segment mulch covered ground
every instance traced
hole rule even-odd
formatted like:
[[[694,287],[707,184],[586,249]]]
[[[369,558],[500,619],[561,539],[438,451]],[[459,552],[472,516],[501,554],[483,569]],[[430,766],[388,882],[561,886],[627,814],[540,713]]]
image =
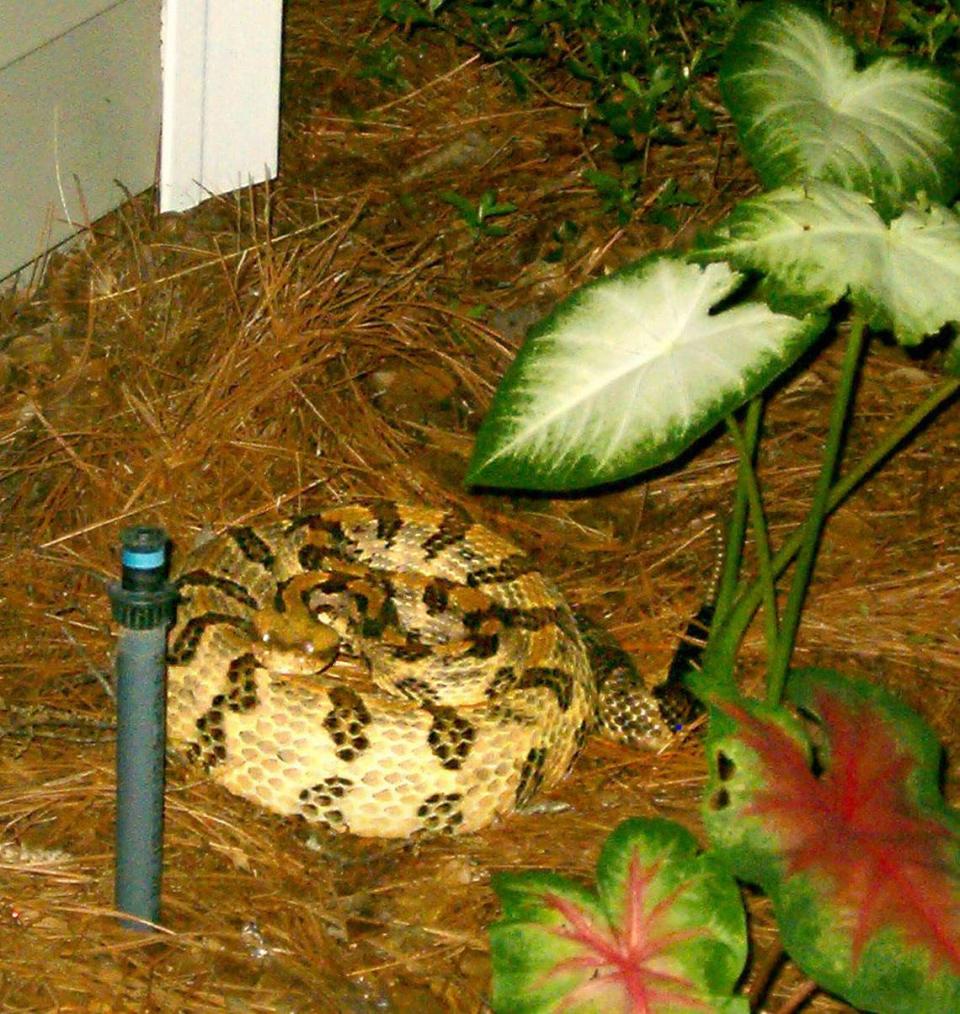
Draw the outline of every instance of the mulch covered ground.
[[[108,684],[114,642],[104,581],[116,574],[118,532],[130,523],[162,523],[182,548],[204,533],[359,496],[458,506],[533,552],[573,601],[607,626],[652,675],[664,671],[712,562],[715,524],[732,494],[735,455],[724,436],[706,441],[680,465],[603,494],[553,498],[470,492],[461,483],[476,427],[526,327],[579,283],[652,250],[682,244],[755,185],[723,118],[716,138],[679,119],[687,145],[650,151],[646,184],[651,200],[670,177],[700,198],[675,233],[639,219],[624,229],[602,213],[582,176],[603,145],[578,127],[579,85],[559,80],[521,102],[497,69],[443,38],[404,35],[376,17],[376,3],[291,2],[286,39],[282,174],[279,180],[178,216],[158,216],[148,193],[91,227],[82,244],[50,259],[44,281],[0,300],[0,586],[0,1009],[7,1011],[479,1011],[490,991],[486,927],[499,911],[488,881],[494,871],[546,868],[588,878],[604,836],[624,817],[657,814],[697,827],[703,764],[696,734],[657,757],[594,741],[553,799],[566,809],[515,817],[480,834],[403,844],[337,836],[262,813],[175,760],[169,767],[162,935],[126,934],[112,919],[114,710]],[[960,421],[954,405],[831,520],[798,651],[798,662],[834,665],[897,689],[928,718],[948,747],[947,792],[957,801],[960,651],[954,604],[960,584]],[[817,466],[839,359],[832,349],[778,392],[769,413],[761,467],[775,539],[801,517]],[[933,368],[892,348],[874,348],[849,445],[854,455],[937,384]],[[451,188],[476,200],[486,189],[517,205],[503,237],[475,236],[439,192]],[[365,52],[389,39],[401,55],[406,92],[360,77]],[[751,933],[759,960],[771,947],[775,933],[765,905],[754,900]],[[803,978],[788,964],[766,1004],[776,1011]],[[751,633],[743,653],[744,680],[760,677],[761,637]],[[809,1010],[847,1009],[819,995]]]

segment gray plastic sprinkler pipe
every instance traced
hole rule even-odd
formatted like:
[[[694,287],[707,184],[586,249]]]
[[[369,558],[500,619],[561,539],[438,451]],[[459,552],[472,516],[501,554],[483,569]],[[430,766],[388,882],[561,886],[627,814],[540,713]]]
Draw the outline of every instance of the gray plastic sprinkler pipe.
[[[158,923],[162,859],[165,740],[165,675],[166,631],[174,617],[177,591],[167,580],[166,550],[167,536],[161,527],[137,526],[122,532],[122,579],[107,586],[114,618],[121,626],[116,655],[117,741],[116,761],[117,777],[115,902],[117,910],[135,918],[120,921],[127,928],[150,931],[149,923]]]

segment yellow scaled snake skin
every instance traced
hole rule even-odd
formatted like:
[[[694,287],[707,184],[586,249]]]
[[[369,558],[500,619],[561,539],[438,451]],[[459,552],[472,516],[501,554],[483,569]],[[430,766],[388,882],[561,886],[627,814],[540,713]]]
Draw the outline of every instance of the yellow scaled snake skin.
[[[361,835],[402,838],[420,831],[471,832],[528,803],[539,790],[556,784],[568,772],[590,732],[598,728],[634,742],[659,743],[670,735],[655,699],[641,683],[595,676],[581,631],[559,592],[512,543],[449,512],[388,504],[337,506],[293,521],[232,529],[188,554],[176,577],[181,599],[169,644],[168,721],[171,742],[205,767],[226,788],[269,809]]]

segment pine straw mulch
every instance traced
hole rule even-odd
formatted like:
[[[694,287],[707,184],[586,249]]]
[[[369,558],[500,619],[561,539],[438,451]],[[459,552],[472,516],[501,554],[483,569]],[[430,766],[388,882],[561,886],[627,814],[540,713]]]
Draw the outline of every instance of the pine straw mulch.
[[[517,816],[481,834],[405,845],[315,833],[235,799],[178,762],[169,765],[162,935],[123,933],[112,920],[113,709],[108,680],[113,642],[103,581],[117,572],[117,535],[130,522],[162,522],[180,547],[224,526],[352,497],[382,497],[460,507],[535,553],[572,600],[603,622],[655,674],[665,667],[710,567],[715,522],[732,492],[734,456],[725,438],[709,440],[680,466],[600,495],[552,499],[469,493],[460,485],[476,425],[525,327],[568,290],[604,269],[686,238],[753,185],[749,170],[686,125],[689,145],[650,153],[649,194],[672,175],[702,199],[676,237],[642,222],[622,231],[598,215],[579,174],[593,156],[569,106],[584,99],[568,83],[522,104],[495,70],[442,40],[404,40],[375,18],[375,4],[298,3],[288,10],[282,176],[278,181],[178,216],[158,217],[148,194],[91,227],[82,246],[50,260],[45,282],[0,302],[0,487],[3,515],[0,638],[0,1009],[14,1011],[474,1011],[484,1009],[490,977],[485,928],[498,912],[488,879],[496,869],[549,868],[589,878],[604,834],[627,815],[661,814],[695,826],[703,766],[695,737],[656,757],[595,741],[552,799],[569,805],[562,812]],[[948,794],[955,800],[960,656],[953,603],[960,583],[959,423],[956,411],[946,413],[831,520],[797,658],[868,674],[919,707],[949,746]],[[785,386],[770,409],[762,466],[777,537],[800,517],[816,466],[838,359],[831,351]],[[886,348],[874,360],[860,391],[852,455],[936,384],[934,371]],[[506,237],[475,240],[437,193],[449,186],[474,197],[491,188],[518,205]],[[399,96],[358,77],[360,48],[393,35],[413,90]],[[752,937],[761,959],[775,937],[767,909],[753,898]],[[581,226],[558,263],[543,259],[565,219]],[[767,1004],[776,1010],[801,980],[788,966]],[[762,653],[755,634],[744,652],[745,678],[756,682]],[[843,1010],[837,1001],[818,995],[810,1009]]]

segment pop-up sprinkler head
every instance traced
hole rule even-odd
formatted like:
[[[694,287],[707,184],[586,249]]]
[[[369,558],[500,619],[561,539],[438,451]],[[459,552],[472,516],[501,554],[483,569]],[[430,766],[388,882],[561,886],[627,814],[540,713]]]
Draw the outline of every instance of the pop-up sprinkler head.
[[[114,618],[121,625],[116,658],[117,739],[117,798],[115,895],[117,909],[133,918],[121,921],[127,927],[142,930],[159,921],[162,862],[165,737],[165,678],[166,630],[174,619],[177,591],[167,580],[167,535],[160,527],[136,526],[122,532],[122,579],[107,586]]]
[[[121,581],[110,583],[109,592],[114,619],[127,630],[144,630],[168,625],[173,621],[177,592],[167,581],[167,536],[163,529],[155,526],[136,526],[124,530],[121,535],[122,554],[121,558],[122,570]]]

